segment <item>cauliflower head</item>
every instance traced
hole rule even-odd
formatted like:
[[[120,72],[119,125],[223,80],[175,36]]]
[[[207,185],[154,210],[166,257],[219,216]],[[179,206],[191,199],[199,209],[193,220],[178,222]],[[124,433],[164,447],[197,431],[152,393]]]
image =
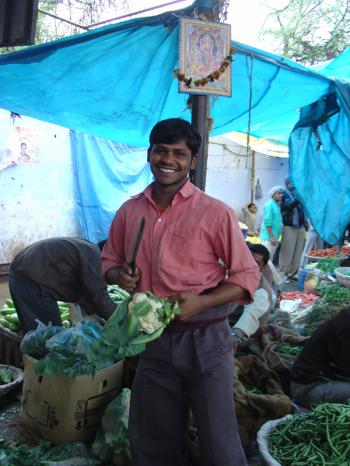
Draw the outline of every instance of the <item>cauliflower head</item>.
[[[160,320],[160,316],[158,311],[163,307],[162,302],[149,296],[145,293],[135,293],[132,300],[128,306],[129,313],[132,313],[136,305],[140,303],[145,301],[149,304],[150,308],[148,312],[144,315],[138,317],[140,327],[140,331],[141,331],[147,334],[152,334],[161,327],[164,323]]]

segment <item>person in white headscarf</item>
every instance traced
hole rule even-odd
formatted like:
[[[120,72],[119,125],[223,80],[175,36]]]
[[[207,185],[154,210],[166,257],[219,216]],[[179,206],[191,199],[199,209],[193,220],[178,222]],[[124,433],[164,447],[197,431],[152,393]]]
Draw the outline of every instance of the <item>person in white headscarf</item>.
[[[268,249],[271,259],[274,255],[279,243],[280,236],[282,232],[283,225],[280,205],[283,195],[283,187],[279,186],[275,186],[270,189],[268,193],[271,198],[264,206],[263,213],[263,219],[261,227],[260,235],[259,235],[263,245]]]

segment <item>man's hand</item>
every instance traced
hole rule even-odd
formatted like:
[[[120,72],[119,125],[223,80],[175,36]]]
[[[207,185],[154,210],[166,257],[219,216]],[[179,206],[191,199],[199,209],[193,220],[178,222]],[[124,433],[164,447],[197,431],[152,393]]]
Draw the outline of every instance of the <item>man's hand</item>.
[[[205,305],[205,297],[191,292],[183,292],[174,298],[179,302],[181,311],[179,318],[181,320],[186,320],[198,314],[207,308]]]
[[[134,272],[127,262],[124,262],[120,268],[118,284],[122,288],[129,292],[133,293],[141,277],[141,273],[139,269],[135,266]]]

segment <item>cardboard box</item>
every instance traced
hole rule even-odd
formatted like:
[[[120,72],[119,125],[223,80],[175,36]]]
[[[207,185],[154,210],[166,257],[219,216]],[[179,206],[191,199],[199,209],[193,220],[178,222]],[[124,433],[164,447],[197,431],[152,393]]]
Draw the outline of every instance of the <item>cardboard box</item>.
[[[28,355],[24,355],[24,381],[20,417],[21,421],[45,439],[55,444],[74,441],[87,441],[94,437],[98,428],[106,405],[117,396],[121,388],[123,368],[123,360],[114,365],[98,371],[94,377],[83,375],[72,378],[65,376],[39,375],[35,374],[34,368],[36,360]]]

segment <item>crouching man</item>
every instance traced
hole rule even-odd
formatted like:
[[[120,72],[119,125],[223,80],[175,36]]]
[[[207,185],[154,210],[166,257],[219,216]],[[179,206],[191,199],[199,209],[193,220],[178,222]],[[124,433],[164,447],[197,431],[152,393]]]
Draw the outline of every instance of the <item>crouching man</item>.
[[[268,249],[264,246],[260,244],[253,244],[247,243],[252,255],[260,270],[260,282],[257,289],[254,294],[253,302],[236,311],[236,319],[237,317],[237,313],[241,315],[232,327],[233,343],[235,349],[240,342],[248,341],[251,336],[256,333],[259,328],[265,326],[269,315],[273,307],[275,299],[271,285],[266,277],[269,276],[269,269],[268,264],[270,257]]]

